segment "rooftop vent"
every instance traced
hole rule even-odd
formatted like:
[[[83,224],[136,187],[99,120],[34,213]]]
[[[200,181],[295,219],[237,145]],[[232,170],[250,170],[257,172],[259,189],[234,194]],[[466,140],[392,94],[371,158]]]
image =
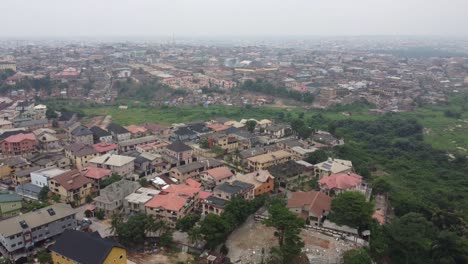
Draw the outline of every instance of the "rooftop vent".
[[[50,208],[46,211],[48,212],[50,216],[54,216],[56,214],[54,210],[51,208]]]

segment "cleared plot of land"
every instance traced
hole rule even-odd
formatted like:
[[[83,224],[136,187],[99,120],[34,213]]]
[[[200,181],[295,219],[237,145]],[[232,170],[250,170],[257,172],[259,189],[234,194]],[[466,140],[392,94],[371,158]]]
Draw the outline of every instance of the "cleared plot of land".
[[[277,239],[274,235],[275,229],[254,221],[253,217],[249,217],[246,222],[232,233],[226,241],[226,245],[229,250],[228,255],[232,263],[262,263],[263,258],[264,262],[268,259],[271,247],[277,246]],[[302,230],[301,235],[305,245],[303,250],[311,261],[311,263],[339,263],[343,253],[348,250],[355,247],[353,243],[340,240],[338,241],[331,237],[309,230]]]

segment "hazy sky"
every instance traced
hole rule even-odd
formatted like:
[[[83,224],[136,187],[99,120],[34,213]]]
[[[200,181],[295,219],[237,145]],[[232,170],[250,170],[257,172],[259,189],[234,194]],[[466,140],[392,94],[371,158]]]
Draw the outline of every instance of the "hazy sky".
[[[77,0],[73,1],[61,0],[0,0],[0,37],[81,36],[130,36],[193,35],[197,36],[262,35],[437,35],[468,35],[468,0]]]

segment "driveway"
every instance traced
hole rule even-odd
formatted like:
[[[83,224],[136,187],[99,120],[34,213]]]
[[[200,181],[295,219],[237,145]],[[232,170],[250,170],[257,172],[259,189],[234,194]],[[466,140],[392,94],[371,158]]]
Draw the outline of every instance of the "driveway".
[[[95,217],[91,217],[89,218],[92,222],[92,223],[90,227],[92,231],[98,231],[101,236],[104,237],[110,236],[112,235],[109,229],[110,229],[110,219],[100,220]],[[76,218],[77,220],[81,220],[85,217],[84,212],[86,208],[89,204],[85,204],[85,205],[75,208],[76,212]]]

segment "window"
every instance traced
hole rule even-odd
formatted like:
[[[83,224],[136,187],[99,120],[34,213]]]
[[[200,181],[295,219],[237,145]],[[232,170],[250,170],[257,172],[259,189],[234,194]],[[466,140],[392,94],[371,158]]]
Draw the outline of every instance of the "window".
[[[121,255],[120,254],[119,259],[122,259],[123,257],[123,255]]]
[[[17,244],[12,244],[11,247],[15,247],[16,245]]]
[[[23,242],[18,242],[18,245],[21,245],[22,243]]]

